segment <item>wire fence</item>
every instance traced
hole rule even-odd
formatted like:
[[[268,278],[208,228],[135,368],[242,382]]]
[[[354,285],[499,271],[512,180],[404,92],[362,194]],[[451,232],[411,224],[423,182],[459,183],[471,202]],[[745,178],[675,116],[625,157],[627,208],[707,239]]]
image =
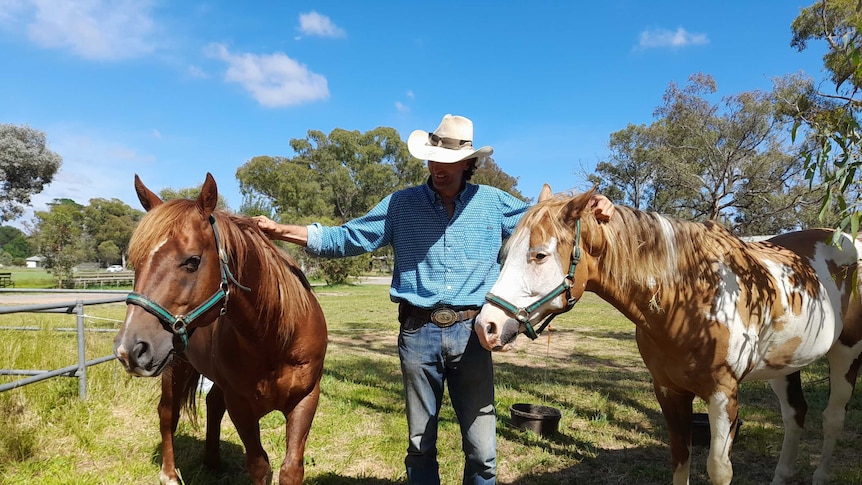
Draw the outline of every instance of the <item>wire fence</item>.
[[[92,366],[115,359],[114,354],[89,360],[86,359],[85,338],[85,331],[116,331],[107,329],[85,329],[85,321],[88,317],[83,310],[88,306],[124,302],[129,291],[88,291],[87,294],[115,294],[116,296],[85,300],[80,297],[72,301],[10,306],[0,306],[0,315],[18,313],[64,313],[76,315],[76,328],[57,328],[56,331],[73,331],[77,333],[77,362],[68,366],[52,370],[38,370],[0,369],[0,375],[19,375],[30,376],[10,383],[0,384],[0,393],[47,379],[60,376],[77,377],[79,382],[79,397],[84,401],[87,397],[86,368]],[[0,330],[19,331],[37,331],[43,328],[35,326],[0,326]],[[4,293],[23,293],[27,290],[4,290]],[[61,293],[67,291],[57,290],[40,290],[39,293],[57,292]],[[91,316],[88,318],[101,318]]]

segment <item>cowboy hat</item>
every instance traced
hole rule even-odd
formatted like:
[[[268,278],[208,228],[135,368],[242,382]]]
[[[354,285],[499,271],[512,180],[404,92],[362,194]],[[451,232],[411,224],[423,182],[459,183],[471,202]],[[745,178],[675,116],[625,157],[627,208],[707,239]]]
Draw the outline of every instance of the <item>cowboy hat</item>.
[[[443,163],[454,163],[469,158],[490,156],[493,152],[493,147],[485,146],[474,150],[473,143],[473,123],[468,118],[446,114],[440,124],[434,132],[430,133],[420,130],[413,131],[408,138],[407,144],[410,154],[419,159]]]

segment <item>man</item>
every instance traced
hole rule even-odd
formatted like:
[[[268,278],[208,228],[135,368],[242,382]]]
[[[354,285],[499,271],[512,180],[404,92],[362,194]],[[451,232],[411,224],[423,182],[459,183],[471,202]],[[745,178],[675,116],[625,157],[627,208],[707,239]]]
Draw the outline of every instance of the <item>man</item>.
[[[408,151],[416,158],[428,161],[429,177],[425,184],[395,192],[382,200],[365,215],[337,227],[281,225],[261,216],[256,218],[259,226],[269,237],[306,246],[311,253],[326,257],[353,256],[391,244],[395,253],[390,299],[399,304],[400,329],[398,342],[407,413],[409,438],[405,467],[410,484],[439,484],[436,442],[439,412],[446,383],[461,429],[465,465],[463,475],[463,484],[483,484],[496,482],[496,424],[491,353],[481,347],[473,330],[473,321],[499,274],[498,255],[504,241],[510,236],[528,204],[497,188],[467,183],[475,171],[479,159],[493,154],[491,146],[473,148],[473,122],[467,118],[447,114],[434,132],[414,131],[408,138]],[[596,216],[609,218],[614,206],[603,196],[594,197]]]

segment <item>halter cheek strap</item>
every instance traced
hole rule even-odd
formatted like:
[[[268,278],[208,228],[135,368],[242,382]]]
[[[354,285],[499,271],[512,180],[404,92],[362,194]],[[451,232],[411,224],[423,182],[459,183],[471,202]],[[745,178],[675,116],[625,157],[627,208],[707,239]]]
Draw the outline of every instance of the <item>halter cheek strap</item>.
[[[230,291],[229,281],[233,283],[239,288],[246,292],[251,291],[248,287],[241,285],[236,279],[230,270],[226,252],[222,250],[215,217],[210,214],[209,221],[213,230],[217,250],[219,254],[219,260],[221,275],[221,282],[218,290],[207,300],[190,312],[184,315],[174,315],[157,302],[137,292],[130,292],[126,299],[126,305],[132,304],[142,308],[159,319],[165,329],[179,337],[183,346],[178,351],[182,352],[188,347],[188,343],[194,328],[188,328],[193,321],[221,302],[222,306],[220,312],[222,316],[226,314]]]
[[[574,284],[575,271],[581,257],[580,238],[580,218],[576,223],[576,234],[568,272],[564,278],[563,282],[546,295],[527,307],[517,307],[506,300],[489,292],[485,297],[486,301],[512,314],[525,328],[524,333],[533,340],[537,339],[539,335],[559,313],[552,313],[544,319],[536,331],[530,321],[535,311],[545,304],[565,293],[567,302],[566,306],[562,313],[570,311],[577,302],[571,291]]]

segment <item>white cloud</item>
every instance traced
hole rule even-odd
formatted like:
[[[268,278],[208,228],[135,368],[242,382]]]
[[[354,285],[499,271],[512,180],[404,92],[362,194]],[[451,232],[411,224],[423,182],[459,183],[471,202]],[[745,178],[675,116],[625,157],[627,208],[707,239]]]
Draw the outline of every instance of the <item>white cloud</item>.
[[[705,34],[696,34],[690,33],[680,26],[676,31],[672,31],[664,29],[647,30],[642,32],[639,37],[639,48],[643,49],[656,48],[680,48],[695,45],[704,45],[709,43],[709,37]]]
[[[298,105],[304,103],[328,98],[329,94],[327,79],[323,76],[312,72],[304,65],[282,53],[267,55],[259,55],[247,53],[232,53],[222,44],[210,44],[207,49],[207,55],[225,61],[228,66],[225,75],[225,81],[239,84],[255,98],[261,105],[274,108]]]
[[[314,11],[304,14],[300,14],[299,19],[300,24],[299,29],[301,33],[312,36],[328,37],[337,38],[346,36],[346,31],[338,27],[331,21],[329,17],[320,14]]]
[[[405,113],[410,111],[410,108],[408,107],[403,103],[399,101],[398,100],[395,104],[395,106],[396,110],[401,113]]]
[[[194,79],[209,79],[209,74],[205,70],[200,67],[193,65],[191,65],[186,68],[186,75]]]
[[[415,93],[411,90],[410,89],[407,93],[407,96],[411,99],[415,99]]]
[[[102,60],[114,60],[137,57],[155,51],[155,23],[151,14],[153,5],[151,0],[77,0],[73,1],[41,0],[20,0],[0,3],[0,25],[9,30],[15,30],[23,26],[30,41],[43,48],[66,49],[85,59]]]

